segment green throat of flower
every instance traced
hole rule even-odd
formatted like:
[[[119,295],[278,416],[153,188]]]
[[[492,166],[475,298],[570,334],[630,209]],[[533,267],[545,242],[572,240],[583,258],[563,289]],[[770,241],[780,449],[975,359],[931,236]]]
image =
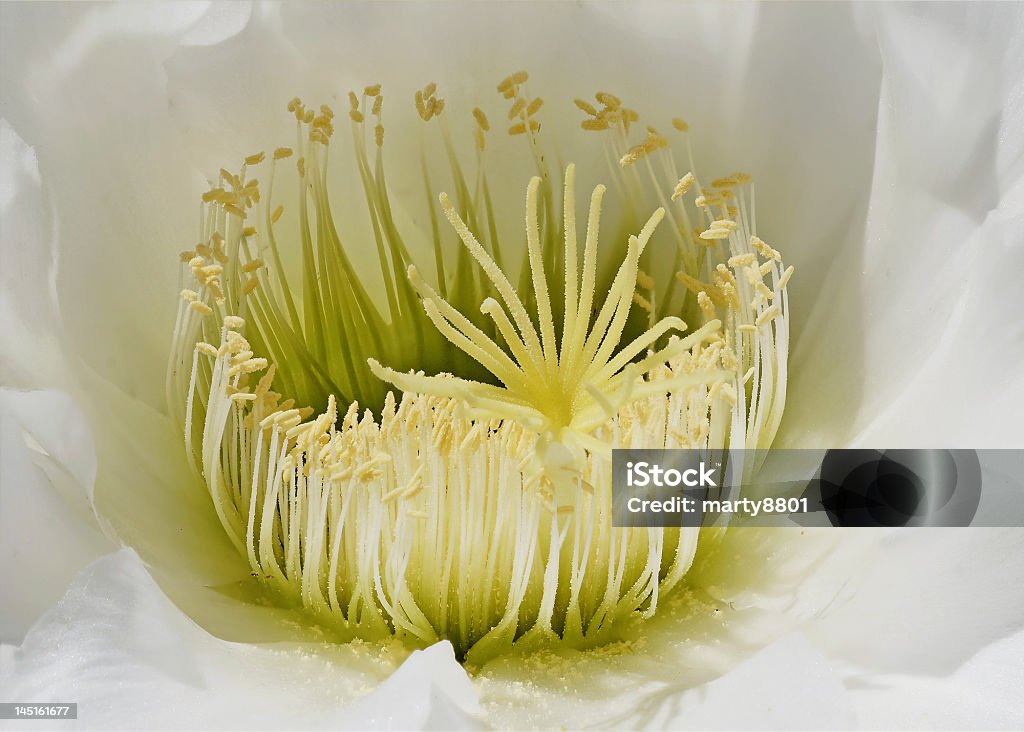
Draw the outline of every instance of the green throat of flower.
[[[427,162],[418,166],[429,201],[429,220],[415,232],[398,225],[385,177],[381,87],[350,95],[351,157],[362,183],[372,240],[343,241],[328,198],[327,170],[335,122],[332,109],[309,110],[297,99],[288,104],[297,121],[297,148],[250,156],[237,174],[226,171],[202,199],[199,244],[181,256],[183,281],[167,378],[168,407],[183,426],[187,454],[206,484],[224,530],[257,577],[282,602],[294,604],[346,637],[381,638],[394,635],[417,645],[450,638],[460,656],[477,663],[508,651],[557,644],[583,648],[609,641],[625,619],[655,615],[661,598],[681,586],[696,553],[699,529],[628,529],[611,527],[611,448],[764,448],[774,438],[785,402],[789,269],[778,253],[755,235],[750,177],[738,173],[702,186],[693,169],[680,176],[669,141],[650,126],[634,145],[639,116],[610,93],[575,103],[616,164],[608,171],[633,212],[648,209],[634,234],[599,245],[604,186],[593,189],[585,225],[577,226],[574,166],[557,182],[544,161],[538,116],[543,101],[526,93],[527,75],[519,71],[497,87],[508,103],[509,135],[525,140],[537,168],[527,187],[524,231],[501,231],[487,176],[489,119],[473,109],[476,163],[472,177],[463,171],[442,100],[432,83],[414,96],[419,118],[438,129],[455,193],[434,198]],[[281,164],[296,158],[299,185],[290,227],[273,195]],[[381,271],[378,281],[360,275],[353,257],[375,257]],[[408,243],[423,231],[434,246],[422,254]],[[453,230],[460,243],[453,257],[442,241]],[[671,124],[684,139],[687,125],[676,118]]]

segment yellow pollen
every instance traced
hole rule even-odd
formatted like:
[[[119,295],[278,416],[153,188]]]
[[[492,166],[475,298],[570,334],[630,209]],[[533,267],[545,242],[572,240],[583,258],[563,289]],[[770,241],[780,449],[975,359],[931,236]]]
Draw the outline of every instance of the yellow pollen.
[[[508,112],[508,119],[510,120],[516,118],[523,110],[527,104],[526,99],[518,98]]]
[[[687,172],[677,183],[673,191],[671,198],[673,200],[678,200],[686,194],[692,186],[695,180],[693,175],[691,172]]]
[[[720,228],[712,227],[700,233],[700,238],[706,240],[716,240],[727,239],[730,235],[730,230],[726,228]]]
[[[612,110],[618,109],[621,105],[621,100],[614,95],[603,91],[599,91],[594,95],[597,101]]]
[[[479,126],[479,128],[486,132],[490,130],[490,125],[488,119],[484,113],[480,108],[474,108],[472,113]]]
[[[598,113],[595,107],[588,102],[582,99],[575,99],[574,103],[579,109],[583,111],[587,114],[596,117]]]
[[[779,252],[768,245],[761,239],[755,235],[751,237],[751,246],[762,256],[766,258],[781,262],[781,256]]]

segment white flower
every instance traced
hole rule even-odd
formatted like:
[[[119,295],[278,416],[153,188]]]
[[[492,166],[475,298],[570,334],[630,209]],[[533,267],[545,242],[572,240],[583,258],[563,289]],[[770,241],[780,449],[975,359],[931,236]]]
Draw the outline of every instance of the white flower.
[[[791,293],[793,342],[786,416],[775,444],[1021,447],[1016,415],[1024,404],[1024,334],[1011,312],[1024,217],[1021,14],[1016,7],[670,6],[530,6],[272,7],[174,5],[6,9],[2,40],[3,286],[0,308],[3,392],[3,585],[18,588],[3,612],[3,700],[79,701],[81,718],[91,726],[468,726],[846,726],[1020,726],[1020,605],[1020,532],[977,530],[895,534],[873,548],[840,532],[786,538],[739,531],[687,575],[695,590],[632,631],[630,642],[582,654],[567,651],[524,659],[498,656],[469,680],[445,643],[411,655],[396,645],[329,644],[286,611],[260,605],[241,578],[247,573],[180,447],[179,425],[164,415],[163,372],[173,317],[166,295],[179,289],[167,255],[194,235],[186,220],[206,174],[290,134],[277,110],[293,93],[327,99],[378,80],[396,102],[434,78],[468,109],[491,98],[496,77],[527,65],[551,106],[599,88],[628,91],[644,115],[689,118],[700,168],[749,169],[758,177],[757,224],[800,270]],[[418,140],[389,130],[389,171],[408,169],[416,184],[390,177],[402,207],[420,206]],[[568,129],[578,118],[553,113],[544,120],[562,158],[585,167],[593,156]],[[493,193],[519,202],[528,168],[511,159]],[[352,193],[339,198],[340,216],[363,220],[363,204]],[[61,601],[40,617],[82,566],[123,542],[127,547],[84,568]],[[93,503],[102,533],[82,518]]]

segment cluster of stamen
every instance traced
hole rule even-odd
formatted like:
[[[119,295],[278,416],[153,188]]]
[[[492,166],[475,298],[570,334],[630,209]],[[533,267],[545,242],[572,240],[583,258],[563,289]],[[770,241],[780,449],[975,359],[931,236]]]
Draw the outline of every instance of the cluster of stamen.
[[[297,146],[249,156],[237,174],[225,171],[201,200],[199,245],[181,255],[183,281],[167,383],[169,406],[184,427],[186,451],[205,480],[222,526],[261,583],[345,635],[374,638],[396,635],[417,644],[447,638],[474,663],[507,651],[560,643],[579,648],[606,642],[628,616],[655,614],[661,598],[680,584],[697,550],[698,529],[612,528],[610,450],[615,447],[762,448],[771,443],[784,408],[788,343],[788,270],[777,252],[756,235],[750,177],[737,173],[702,186],[692,165],[680,176],[669,140],[648,126],[640,143],[629,140],[640,116],[606,91],[576,105],[587,115],[582,128],[603,133],[614,181],[625,196],[627,233],[599,248],[602,185],[591,194],[582,257],[577,239],[574,168],[568,165],[561,186],[553,186],[541,147],[540,98],[528,94],[526,72],[516,72],[497,85],[508,104],[509,135],[526,137],[538,171],[527,187],[524,264],[517,284],[509,276],[510,241],[497,227],[484,168],[489,116],[475,108],[476,184],[467,184],[435,83],[427,84],[413,99],[422,122],[436,124],[450,164],[453,195],[440,194],[440,211],[463,243],[454,259],[443,249],[428,166],[422,165],[434,246],[433,267],[417,266],[394,219],[383,168],[383,95],[379,84],[348,95],[353,155],[364,189],[381,282],[369,285],[348,259],[357,249],[344,241],[329,206],[326,169],[336,119],[326,104],[316,112],[295,98],[287,105],[297,125]],[[282,233],[283,207],[273,202],[275,170],[294,154],[298,181],[294,234]],[[652,257],[657,248],[675,264],[665,278]],[[264,191],[249,171],[269,164]],[[619,262],[608,275],[601,261]],[[561,188],[561,217],[554,196]]]

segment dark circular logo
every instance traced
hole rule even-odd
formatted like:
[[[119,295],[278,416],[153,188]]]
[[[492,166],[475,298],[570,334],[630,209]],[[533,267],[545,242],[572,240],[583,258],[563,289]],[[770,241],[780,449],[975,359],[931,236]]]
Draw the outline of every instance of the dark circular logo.
[[[972,450],[829,450],[822,463],[818,481],[822,505],[834,526],[966,526],[972,521],[980,501],[981,471],[977,454]]]

